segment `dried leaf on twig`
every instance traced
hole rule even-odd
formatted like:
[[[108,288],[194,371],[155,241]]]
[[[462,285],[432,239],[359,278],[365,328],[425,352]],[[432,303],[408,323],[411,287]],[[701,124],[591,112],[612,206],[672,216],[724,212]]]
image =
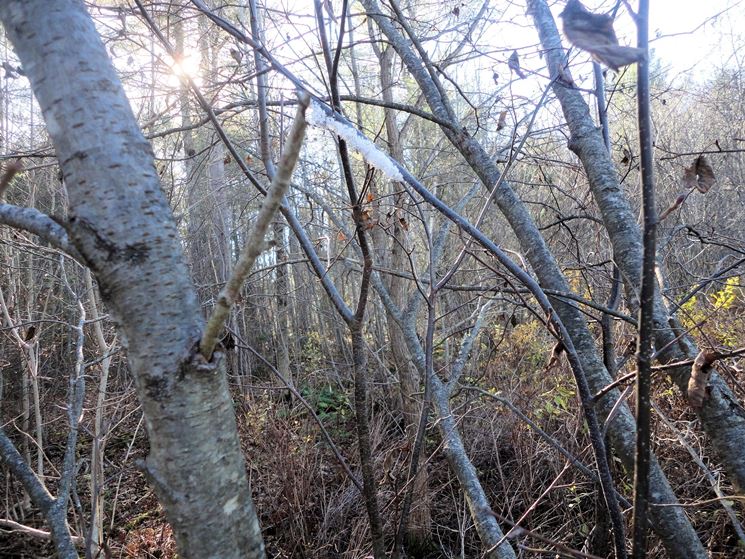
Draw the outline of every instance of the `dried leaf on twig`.
[[[504,110],[500,113],[497,125],[497,131],[498,131],[502,130],[505,126],[506,124],[506,120],[507,112],[508,111]]]
[[[8,187],[12,181],[16,174],[23,170],[23,166],[19,160],[8,163],[7,165],[6,165],[0,178],[0,199],[2,199],[5,192]]]
[[[510,70],[515,72],[520,79],[524,79],[526,76],[522,70],[520,64],[519,56],[516,50],[509,56],[508,62],[508,66]]]
[[[687,389],[687,394],[689,402],[693,408],[700,409],[707,398],[706,389],[713,370],[712,365],[721,355],[713,349],[704,349],[697,356],[692,367],[691,374]]]
[[[716,179],[712,168],[705,156],[701,155],[695,159],[691,166],[684,169],[683,182],[684,186],[689,189],[696,188],[700,193],[706,194],[715,183]]]
[[[600,14],[595,14],[587,10],[579,0],[569,0],[560,16],[562,18],[564,34],[573,45],[591,54],[595,60],[616,71],[621,67],[643,60],[647,53],[642,49],[619,45],[613,26],[613,19],[610,15]]]

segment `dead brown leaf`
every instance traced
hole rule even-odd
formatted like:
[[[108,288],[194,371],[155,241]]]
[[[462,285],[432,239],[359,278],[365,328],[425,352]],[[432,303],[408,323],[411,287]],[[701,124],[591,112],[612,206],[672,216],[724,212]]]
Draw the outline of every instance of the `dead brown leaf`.
[[[507,112],[508,111],[504,110],[500,113],[497,125],[497,131],[501,130],[506,126],[506,122]]]
[[[686,188],[691,189],[696,188],[700,193],[706,194],[715,183],[716,179],[712,167],[703,154],[695,159],[691,166],[685,168],[683,176],[683,183]]]
[[[519,56],[517,51],[515,50],[510,56],[508,60],[508,66],[510,70],[515,72],[520,79],[524,79],[526,77],[525,73],[521,69]]]
[[[691,374],[687,389],[687,394],[689,402],[693,408],[700,409],[708,396],[706,390],[709,380],[713,371],[713,363],[722,356],[717,352],[711,349],[704,349],[697,356],[692,367]]]
[[[643,49],[619,45],[613,26],[613,19],[610,15],[593,13],[587,10],[579,0],[569,0],[560,16],[563,21],[563,28],[565,36],[575,46],[590,53],[594,59],[616,71],[621,67],[643,60],[646,55]]]

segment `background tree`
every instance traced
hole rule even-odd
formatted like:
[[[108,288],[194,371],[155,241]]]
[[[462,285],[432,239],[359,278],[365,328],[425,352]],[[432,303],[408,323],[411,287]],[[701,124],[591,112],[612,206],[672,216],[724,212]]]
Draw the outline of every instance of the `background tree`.
[[[250,517],[245,463],[256,504],[255,543],[261,531],[270,556],[498,556],[580,553],[622,557],[609,546],[610,518],[590,444],[587,407],[600,416],[600,437],[607,438],[614,494],[627,512],[635,456],[634,341],[641,264],[635,66],[593,76],[588,56],[562,40],[553,20],[565,4],[468,1],[447,5],[423,1],[88,3],[101,43],[87,30],[65,38],[49,28],[28,38],[21,29],[37,29],[52,14],[30,15],[28,27],[8,27],[2,77],[2,426],[14,474],[6,479],[0,551],[44,556],[43,536],[93,556],[98,551],[134,557],[173,554],[199,540],[195,553],[228,553],[173,511],[206,515],[226,527],[225,547],[250,549],[233,524]],[[652,364],[652,556],[733,556],[745,541],[738,490],[742,458],[740,356],[743,325],[739,38],[731,36],[733,58],[721,67],[677,75],[653,51],[650,66],[659,224],[655,362]],[[232,296],[218,366],[196,355],[203,320],[220,307],[228,278],[254,229],[296,111],[296,91],[308,91],[313,126],[272,232],[257,254],[246,284]],[[716,373],[697,368],[710,390],[691,400],[687,383],[699,349],[714,350]],[[47,32],[62,43],[35,65],[16,37],[43,42]],[[587,2],[593,13],[614,13],[621,44],[633,18],[614,2]],[[584,407],[576,389],[583,374],[594,396]],[[598,99],[609,115],[606,137],[599,132]],[[237,512],[220,504],[236,494],[243,505]],[[34,104],[30,87],[52,90]],[[545,295],[562,321],[549,321]],[[714,184],[702,174],[703,160],[713,169]]]

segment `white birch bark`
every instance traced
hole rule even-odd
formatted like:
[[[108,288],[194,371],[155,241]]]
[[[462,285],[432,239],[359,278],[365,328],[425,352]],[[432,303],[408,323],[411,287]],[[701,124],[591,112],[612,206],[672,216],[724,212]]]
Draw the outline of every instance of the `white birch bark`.
[[[40,105],[63,172],[69,195],[69,222],[65,225],[71,240],[98,280],[102,298],[119,322],[145,418],[151,447],[145,468],[173,529],[181,558],[257,558],[265,555],[250,492],[226,378],[218,356],[208,364],[197,355],[196,348],[203,326],[194,287],[190,281],[173,217],[160,187],[151,148],[142,135],[106,51],[80,0],[20,0],[0,2],[0,17],[26,72]]]

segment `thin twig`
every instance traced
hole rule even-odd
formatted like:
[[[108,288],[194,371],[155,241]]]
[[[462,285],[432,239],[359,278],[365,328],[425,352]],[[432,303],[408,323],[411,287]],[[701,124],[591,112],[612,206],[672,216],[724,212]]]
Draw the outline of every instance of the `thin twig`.
[[[0,528],[6,529],[12,532],[19,532],[29,536],[49,541],[53,539],[53,534],[49,532],[21,524],[9,519],[0,519]],[[74,545],[81,546],[85,544],[85,539],[82,537],[74,535],[70,537]]]
[[[543,543],[553,546],[556,552],[561,553],[580,559],[603,559],[598,556],[569,548],[565,545],[539,534],[536,532],[523,527],[498,514],[493,511],[487,511],[498,520],[512,527],[515,532],[512,537],[516,537],[522,535],[526,535]]]
[[[720,502],[722,507],[730,520],[732,526],[740,540],[741,544],[745,544],[745,531],[736,514],[731,505],[725,501],[729,501],[740,500],[745,501],[745,496],[725,496],[720,489],[719,484],[712,471],[708,468],[694,448],[687,442],[682,434],[656,404],[652,401],[652,406],[658,416],[675,435],[679,442],[689,453],[694,461],[705,475],[717,497],[713,499],[698,501],[678,506],[700,506],[716,502]],[[668,504],[657,504],[653,506],[676,506],[675,502]]]
[[[219,294],[215,307],[206,327],[200,343],[200,352],[205,359],[210,359],[231,309],[247,276],[250,272],[256,259],[262,251],[264,238],[271,222],[281,203],[289,187],[290,182],[301,148],[306,127],[305,112],[309,103],[309,97],[305,94],[301,99],[285,150],[279,163],[276,174],[267,193],[242,252],[228,281]]]
[[[637,349],[637,374],[636,378],[637,428],[634,480],[634,501],[632,527],[632,559],[644,559],[647,554],[647,540],[650,482],[649,478],[651,458],[650,440],[651,424],[650,416],[652,363],[655,332],[655,293],[657,286],[656,271],[656,228],[658,217],[655,205],[654,160],[653,156],[649,69],[649,60],[647,55],[638,64],[637,87],[638,109],[638,124],[641,160],[640,168],[642,197],[643,229],[643,249],[639,309],[639,329]],[[636,18],[638,40],[637,47],[648,53],[649,0],[640,0],[638,14]]]

